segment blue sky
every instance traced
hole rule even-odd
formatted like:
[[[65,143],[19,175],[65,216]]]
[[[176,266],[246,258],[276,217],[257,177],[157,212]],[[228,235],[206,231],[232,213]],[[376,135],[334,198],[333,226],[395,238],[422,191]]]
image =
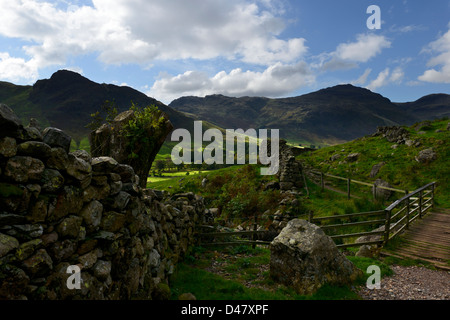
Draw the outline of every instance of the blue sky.
[[[429,93],[450,93],[450,0],[341,0],[318,0],[314,1],[288,0],[83,0],[0,0],[0,80],[26,85],[48,77],[59,69],[73,70],[96,82],[130,86],[168,104],[174,99],[188,95],[201,96],[218,93],[231,96],[253,96],[282,97],[295,96],[338,84],[348,83],[367,88],[396,102],[413,101]],[[381,29],[368,29],[366,22],[371,15],[366,12],[369,5],[378,5],[381,13]]]

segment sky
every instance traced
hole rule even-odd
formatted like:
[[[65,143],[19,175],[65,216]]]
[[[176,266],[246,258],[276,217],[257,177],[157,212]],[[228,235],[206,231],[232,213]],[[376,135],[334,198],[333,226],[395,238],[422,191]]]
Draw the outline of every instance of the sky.
[[[425,95],[433,93],[450,93],[450,0],[260,0],[256,1],[234,0],[0,0],[0,80],[22,85],[33,85],[37,80],[50,78],[53,73],[61,69],[75,71],[95,82],[129,86],[167,104],[181,96],[201,96],[216,94],[238,97],[243,96],[292,97],[340,84],[350,83],[383,95],[394,102],[414,101]],[[379,11],[369,10],[374,4]]]

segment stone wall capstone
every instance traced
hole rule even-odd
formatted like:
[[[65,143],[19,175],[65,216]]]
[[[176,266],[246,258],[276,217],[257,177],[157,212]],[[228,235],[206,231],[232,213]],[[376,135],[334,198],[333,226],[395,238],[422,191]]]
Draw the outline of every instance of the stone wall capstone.
[[[41,132],[34,123],[25,128],[11,109],[4,104],[0,105],[0,299],[58,300],[67,299],[168,299],[168,280],[176,265],[188,251],[189,246],[193,244],[195,225],[205,211],[202,198],[190,193],[170,196],[160,191],[140,188],[138,178],[131,166],[119,163],[111,157],[92,157],[84,151],[69,152],[70,137],[58,128],[46,128]],[[66,285],[69,277],[68,267],[76,265],[81,269],[80,289],[71,289]]]

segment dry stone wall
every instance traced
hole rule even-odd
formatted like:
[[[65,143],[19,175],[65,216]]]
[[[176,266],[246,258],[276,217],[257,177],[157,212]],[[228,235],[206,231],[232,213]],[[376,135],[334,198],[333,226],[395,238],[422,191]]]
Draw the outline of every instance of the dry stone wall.
[[[205,211],[203,200],[192,193],[180,194],[170,197],[157,190],[143,189],[139,186],[139,180],[131,166],[122,164],[110,157],[91,157],[86,151],[69,152],[71,138],[61,130],[54,128],[39,129],[34,120],[25,128],[12,110],[5,105],[0,105],[0,299],[58,300],[63,299],[168,299],[168,280],[176,265],[184,256],[194,241],[194,227]],[[69,265],[80,267],[80,289],[70,289],[67,285]]]

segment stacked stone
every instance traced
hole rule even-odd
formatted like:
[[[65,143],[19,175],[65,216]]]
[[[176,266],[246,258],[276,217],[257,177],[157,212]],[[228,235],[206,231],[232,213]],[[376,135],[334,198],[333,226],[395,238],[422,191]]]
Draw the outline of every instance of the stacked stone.
[[[302,168],[301,163],[295,159],[294,153],[291,147],[287,145],[285,140],[280,140],[279,152],[280,154],[280,165],[278,174],[280,190],[291,190],[295,188],[300,189],[303,187]]]
[[[172,198],[164,198],[162,192],[140,189],[139,180],[132,167],[120,163],[109,157],[92,157],[84,151],[69,152],[71,138],[61,130],[49,127],[42,131],[33,122],[26,128],[8,106],[0,104],[0,299],[31,299],[35,300],[72,299],[96,299],[167,298],[168,279],[176,264],[184,255],[193,241],[195,222],[205,210],[202,199],[192,194],[187,194]],[[68,267],[76,264],[81,270],[81,289],[71,289],[67,286]]]

